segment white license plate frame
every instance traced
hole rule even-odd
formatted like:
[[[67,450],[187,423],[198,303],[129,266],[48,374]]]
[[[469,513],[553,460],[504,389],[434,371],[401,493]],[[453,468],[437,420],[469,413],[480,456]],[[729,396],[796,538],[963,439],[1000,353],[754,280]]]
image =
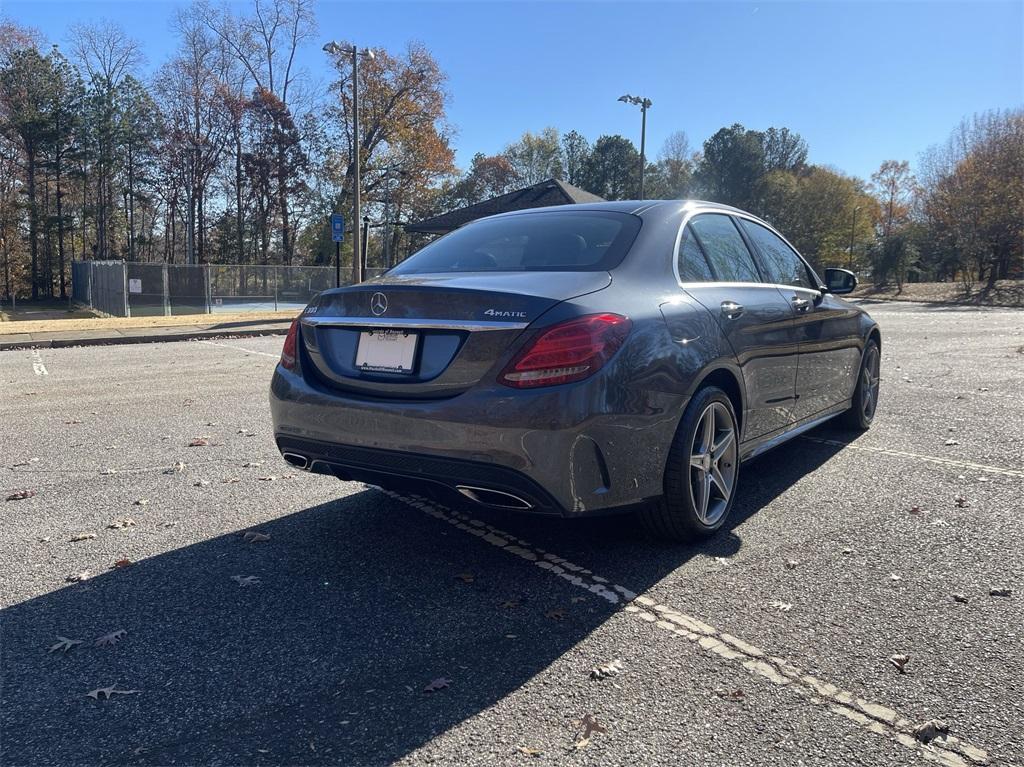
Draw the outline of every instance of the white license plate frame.
[[[419,333],[401,329],[375,328],[360,332],[356,355],[355,367],[362,372],[407,375],[412,375],[414,371],[416,353],[419,340]]]

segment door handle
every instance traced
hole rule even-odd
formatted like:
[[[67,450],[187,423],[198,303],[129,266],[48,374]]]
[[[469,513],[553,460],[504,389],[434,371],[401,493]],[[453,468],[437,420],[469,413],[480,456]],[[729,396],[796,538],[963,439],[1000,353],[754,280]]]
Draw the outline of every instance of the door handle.
[[[729,300],[721,302],[721,313],[726,317],[733,320],[743,314],[744,306]]]
[[[794,296],[792,299],[792,304],[795,310],[799,312],[805,312],[809,310],[810,306],[810,300]]]

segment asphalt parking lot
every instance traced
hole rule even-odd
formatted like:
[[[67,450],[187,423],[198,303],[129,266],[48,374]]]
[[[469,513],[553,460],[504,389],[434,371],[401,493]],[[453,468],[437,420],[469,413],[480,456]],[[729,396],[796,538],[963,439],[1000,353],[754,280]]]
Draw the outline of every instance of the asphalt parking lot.
[[[664,545],[646,537],[631,517],[562,521],[411,503],[356,484],[298,473],[280,459],[273,444],[266,393],[281,337],[0,352],[0,491],[31,490],[32,498],[0,502],[0,764],[14,765],[530,764],[872,765],[1024,763],[1024,407],[1024,311],[870,304],[883,330],[882,400],[875,426],[856,438],[826,425],[746,466],[729,529],[701,546]],[[946,721],[951,735],[925,746],[909,733],[930,718]],[[591,668],[619,659],[622,671],[604,680],[590,679]],[[603,727],[585,740],[578,722],[589,715]],[[83,641],[67,651],[47,652],[61,638]],[[96,639],[124,630],[118,641],[97,646]],[[890,656],[910,656],[901,674]]]

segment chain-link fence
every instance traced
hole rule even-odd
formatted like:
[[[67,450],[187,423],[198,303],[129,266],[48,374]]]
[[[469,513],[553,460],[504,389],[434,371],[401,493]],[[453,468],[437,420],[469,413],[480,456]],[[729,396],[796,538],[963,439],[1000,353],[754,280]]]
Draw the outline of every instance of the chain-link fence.
[[[114,316],[137,316],[282,311],[300,311],[318,292],[335,287],[335,269],[330,267],[241,265],[196,265],[150,264],[116,261],[77,261],[72,263],[72,294],[75,301]],[[385,270],[367,269],[367,279],[378,275]],[[350,275],[343,275],[342,284],[351,284]]]

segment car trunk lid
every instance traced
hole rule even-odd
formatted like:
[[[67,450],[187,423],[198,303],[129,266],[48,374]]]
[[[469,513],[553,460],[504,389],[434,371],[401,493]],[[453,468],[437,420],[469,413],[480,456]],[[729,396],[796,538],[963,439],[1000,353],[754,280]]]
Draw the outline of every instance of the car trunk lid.
[[[378,397],[450,397],[474,385],[509,349],[526,327],[558,302],[606,288],[612,282],[608,272],[513,272],[493,274],[397,275],[323,293],[302,316],[302,335],[305,352],[313,367],[312,373],[324,384],[341,391]]]

